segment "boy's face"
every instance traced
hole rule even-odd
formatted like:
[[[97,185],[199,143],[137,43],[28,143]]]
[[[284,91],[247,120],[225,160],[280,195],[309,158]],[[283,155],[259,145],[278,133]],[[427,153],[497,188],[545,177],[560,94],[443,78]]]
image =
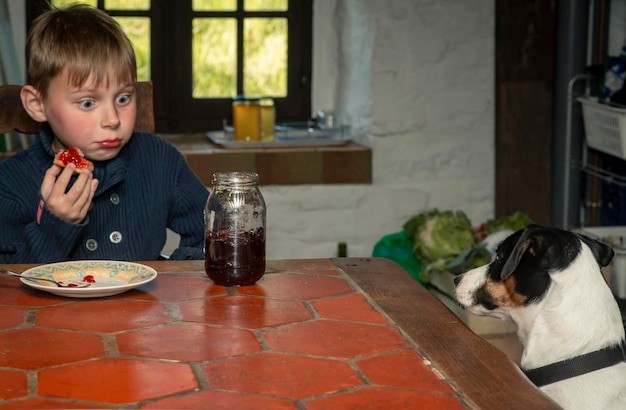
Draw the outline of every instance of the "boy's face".
[[[88,159],[99,161],[107,160],[116,157],[131,138],[135,123],[136,115],[136,106],[135,83],[120,84],[110,75],[108,83],[104,80],[97,86],[92,76],[80,87],[76,87],[70,84],[66,69],[63,73],[54,78],[50,83],[46,99],[43,102],[43,112],[57,138],[52,146],[56,149],[72,146],[80,148]]]

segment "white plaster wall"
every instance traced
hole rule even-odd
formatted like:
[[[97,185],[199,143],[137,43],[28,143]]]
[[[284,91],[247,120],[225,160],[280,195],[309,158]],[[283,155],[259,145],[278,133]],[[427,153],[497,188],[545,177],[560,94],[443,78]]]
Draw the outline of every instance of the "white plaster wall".
[[[314,0],[313,109],[336,109],[344,120],[350,123],[354,138],[373,148],[373,183],[369,185],[336,185],[264,186],[263,193],[268,206],[267,255],[269,259],[336,256],[337,242],[347,242],[349,256],[370,256],[375,242],[385,234],[399,231],[406,220],[427,208],[462,209],[476,224],[494,216],[495,211],[494,142],[494,59],[494,0]]]

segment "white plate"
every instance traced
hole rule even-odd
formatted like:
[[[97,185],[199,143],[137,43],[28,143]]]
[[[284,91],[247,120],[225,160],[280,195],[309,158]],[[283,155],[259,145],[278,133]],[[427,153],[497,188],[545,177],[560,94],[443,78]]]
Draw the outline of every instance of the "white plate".
[[[36,282],[23,278],[19,279],[27,286],[61,296],[80,298],[102,297],[116,295],[150,282],[157,277],[157,272],[152,268],[141,264],[121,261],[91,260],[93,261],[76,261],[62,262],[44,265],[29,269],[23,272],[21,276],[36,278],[49,278],[57,281],[71,279],[81,279],[88,275],[92,275],[96,281],[88,287],[82,288],[61,288],[52,283]]]

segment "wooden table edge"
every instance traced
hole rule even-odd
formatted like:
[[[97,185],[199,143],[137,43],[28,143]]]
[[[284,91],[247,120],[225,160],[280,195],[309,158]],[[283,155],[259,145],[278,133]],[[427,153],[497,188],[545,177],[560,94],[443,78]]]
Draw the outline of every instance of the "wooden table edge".
[[[465,323],[393,261],[382,258],[332,258],[333,263],[351,278],[404,332],[416,345],[420,352],[439,370],[467,397],[480,409],[560,409],[560,407],[526,378],[517,365],[502,352],[470,330]]]

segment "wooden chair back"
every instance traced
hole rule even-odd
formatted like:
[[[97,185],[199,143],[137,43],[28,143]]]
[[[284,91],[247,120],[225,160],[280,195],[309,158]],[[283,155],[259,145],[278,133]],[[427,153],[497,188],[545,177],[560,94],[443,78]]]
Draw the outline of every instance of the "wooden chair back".
[[[22,86],[16,85],[5,85],[0,87],[0,133],[15,131],[25,134],[38,134],[40,129],[41,124],[33,120],[24,109],[20,97],[20,91]],[[155,132],[153,94],[152,82],[138,82],[136,91],[137,101],[137,116],[134,131],[153,133]]]

